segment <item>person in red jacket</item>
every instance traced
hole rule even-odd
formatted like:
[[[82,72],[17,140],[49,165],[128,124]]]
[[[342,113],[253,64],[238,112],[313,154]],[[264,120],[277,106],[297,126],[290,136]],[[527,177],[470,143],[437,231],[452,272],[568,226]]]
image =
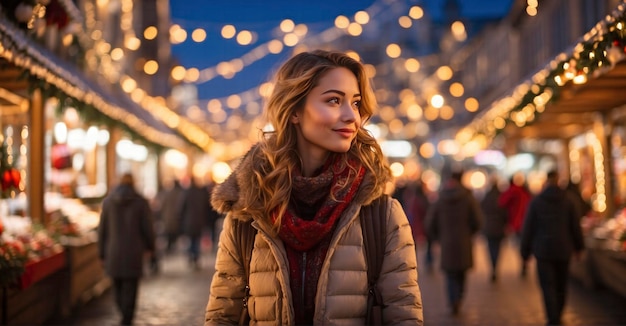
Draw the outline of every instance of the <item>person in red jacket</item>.
[[[532,196],[526,186],[524,176],[520,171],[511,177],[509,187],[502,193],[498,199],[498,205],[506,209],[509,217],[508,224],[510,231],[513,232],[517,239],[519,239],[521,232],[527,208]],[[526,276],[526,262],[522,260],[521,267],[521,275]]]

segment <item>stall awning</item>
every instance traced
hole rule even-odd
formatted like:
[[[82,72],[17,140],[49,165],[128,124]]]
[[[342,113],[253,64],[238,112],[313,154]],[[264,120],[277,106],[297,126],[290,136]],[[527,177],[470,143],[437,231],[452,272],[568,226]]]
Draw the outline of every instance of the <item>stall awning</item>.
[[[626,104],[626,5],[622,4],[604,20],[600,22],[567,51],[558,55],[546,65],[544,69],[535,73],[531,79],[520,84],[511,93],[496,101],[468,125],[457,134],[457,139],[464,143],[480,138],[489,140],[502,133],[509,142],[522,138],[555,139],[568,139],[589,129],[597,113],[605,113]]]
[[[23,70],[27,71],[32,75],[56,87],[69,96],[81,102],[92,106],[100,112],[121,124],[126,126],[148,141],[164,147],[175,148],[180,148],[186,145],[185,141],[173,130],[128,98],[126,94],[120,91],[117,95],[90,79],[76,67],[62,60],[45,48],[28,37],[23,30],[18,28],[4,16],[0,14],[0,67],[3,71],[0,76],[7,76],[15,80],[17,76],[10,69],[2,67],[2,61]]]

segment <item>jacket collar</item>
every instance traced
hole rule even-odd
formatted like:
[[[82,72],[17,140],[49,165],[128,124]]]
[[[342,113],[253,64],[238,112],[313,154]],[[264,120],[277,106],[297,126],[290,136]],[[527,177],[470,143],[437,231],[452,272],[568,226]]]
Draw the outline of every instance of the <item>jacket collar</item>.
[[[234,218],[242,220],[256,219],[261,218],[252,216],[247,212],[247,208],[252,207],[257,208],[263,205],[258,196],[254,196],[244,195],[251,193],[256,194],[260,193],[260,188],[253,171],[253,167],[260,165],[265,160],[258,145],[254,145],[245,155],[237,167],[229,177],[222,183],[216,186],[212,194],[211,205],[219,212],[223,214],[229,214]],[[383,194],[384,189],[374,189],[374,177],[370,171],[367,171],[361,184],[353,200],[352,204],[361,205],[366,205],[370,203],[375,199]],[[240,189],[249,189],[254,191],[240,191]]]

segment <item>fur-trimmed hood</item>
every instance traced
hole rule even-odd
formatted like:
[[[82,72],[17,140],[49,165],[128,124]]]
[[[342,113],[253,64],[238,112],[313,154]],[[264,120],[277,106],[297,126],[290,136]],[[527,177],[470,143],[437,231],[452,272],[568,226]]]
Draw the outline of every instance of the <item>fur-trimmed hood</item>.
[[[227,179],[222,183],[216,186],[212,193],[211,199],[211,203],[215,210],[223,214],[230,213],[232,217],[243,220],[247,220],[251,218],[255,219],[260,217],[254,217],[247,213],[247,208],[253,207],[257,208],[263,205],[259,196],[244,195],[247,193],[252,194],[260,194],[259,185],[257,181],[252,168],[265,162],[265,158],[258,145],[254,145],[242,159],[239,165]],[[351,204],[364,205],[370,204],[375,199],[383,195],[384,189],[374,189],[374,177],[370,171],[367,171],[361,184]],[[250,191],[243,192],[241,189],[250,189]]]

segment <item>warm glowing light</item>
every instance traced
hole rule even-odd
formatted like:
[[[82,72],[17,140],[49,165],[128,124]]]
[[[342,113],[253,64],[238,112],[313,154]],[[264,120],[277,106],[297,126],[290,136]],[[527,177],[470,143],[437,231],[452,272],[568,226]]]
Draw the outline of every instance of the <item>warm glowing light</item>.
[[[156,38],[158,34],[158,29],[154,26],[149,26],[144,30],[143,35],[146,40],[152,40]]]
[[[224,162],[216,162],[212,167],[211,172],[212,170],[212,176],[215,183],[222,183],[232,172],[232,170],[228,164]]]
[[[369,14],[365,11],[358,11],[355,15],[354,17],[356,22],[362,25],[364,25],[368,23],[370,19],[370,18]]]
[[[443,96],[439,95],[440,94],[436,94],[431,97],[430,102],[431,106],[432,106],[435,108],[441,108],[444,104],[445,102]]]
[[[247,30],[242,30],[237,34],[237,38],[236,39],[239,45],[248,45],[252,42],[253,38],[253,36],[251,32]]]
[[[269,97],[273,91],[274,87],[273,83],[267,82],[262,84],[261,85],[259,88],[259,94],[264,97]]]
[[[124,77],[123,79],[122,77],[121,85],[122,89],[127,93],[129,93],[136,89],[137,85],[136,81],[133,79],[128,77]]]
[[[423,112],[422,107],[415,103],[414,103],[407,108],[407,116],[410,120],[415,121],[417,121],[421,119],[423,115]]]
[[[414,73],[420,70],[420,63],[417,59],[413,58],[410,58],[406,60],[404,64],[405,68],[408,72]]]
[[[452,69],[448,66],[442,66],[437,69],[436,74],[438,78],[444,81],[450,80],[452,78],[453,74],[453,73]]]
[[[300,37],[300,38],[304,36],[308,33],[308,27],[304,24],[300,24],[296,25],[294,30],[293,33]]]
[[[176,66],[172,69],[171,73],[171,77],[175,80],[178,81],[182,81],[185,77],[186,73],[186,69],[182,66]]]
[[[346,16],[340,15],[338,16],[337,16],[334,22],[334,23],[337,28],[344,29],[348,28],[349,24],[350,26],[350,21]]]
[[[356,23],[350,23],[347,29],[348,33],[352,36],[358,36],[362,34],[362,27],[360,24]]]
[[[464,93],[464,88],[462,84],[457,82],[455,82],[450,85],[449,90],[450,94],[455,97],[461,97]]]
[[[451,26],[451,31],[456,40],[460,42],[465,40],[467,37],[466,30],[464,24],[460,21],[455,21]]]
[[[197,28],[192,32],[192,36],[191,36],[193,41],[199,43],[200,43],[206,40],[207,34],[205,30],[201,28]]]
[[[439,110],[438,109],[431,106],[427,106],[424,110],[423,112],[424,114],[424,118],[429,121],[433,121],[438,118],[439,114]]]
[[[536,16],[538,12],[536,7],[527,7],[526,10],[527,14],[532,17],[532,16]]]
[[[143,68],[145,73],[149,75],[155,75],[158,70],[159,66],[156,60],[148,60],[144,65],[144,67]]]
[[[470,97],[465,100],[465,107],[468,112],[475,112],[477,111],[479,107],[479,103],[477,99]]]
[[[399,45],[394,43],[390,43],[386,48],[386,54],[391,58],[398,58],[401,54],[401,49]]]
[[[269,52],[273,54],[277,54],[281,52],[283,49],[284,48],[283,43],[277,40],[272,40],[267,44],[268,50]]]
[[[285,35],[284,34],[283,41],[284,45],[291,47],[296,46],[299,40],[298,36],[293,33],[289,33]]]
[[[409,16],[413,19],[417,20],[423,17],[424,13],[423,9],[421,7],[417,6],[414,6],[410,8],[409,12]]]
[[[448,105],[445,105],[440,108],[440,115],[441,119],[446,120],[451,120],[454,116],[454,111],[452,107]]]
[[[226,39],[230,39],[234,37],[236,34],[236,28],[232,25],[228,24],[230,25],[224,25],[221,30],[221,36]]]
[[[191,68],[186,71],[184,80],[188,82],[195,82],[199,79],[200,75],[200,72],[198,68]]]
[[[479,189],[484,187],[486,184],[487,178],[484,172],[480,171],[474,171],[470,174],[469,178],[469,182],[471,187],[475,189]]]
[[[404,172],[404,166],[399,162],[395,162],[389,165],[392,172],[392,175],[397,178],[398,177],[402,176],[402,175]]]
[[[112,50],[110,55],[113,60],[117,61],[121,60],[124,56],[124,52],[123,49],[119,48],[116,48]]]
[[[140,47],[141,43],[141,41],[137,38],[133,36],[134,37],[127,37],[125,40],[125,47],[130,50],[134,51],[138,49]]]
[[[242,101],[240,96],[236,95],[230,95],[227,99],[226,103],[227,107],[232,108],[230,109],[235,109],[241,106]]]
[[[402,16],[398,18],[398,24],[402,27],[406,29],[410,28],[412,25],[412,20],[410,17],[406,16]]]
[[[419,151],[420,155],[424,158],[431,158],[434,156],[435,152],[435,148],[433,144],[428,142],[424,143],[420,146]]]
[[[285,33],[289,33],[293,31],[295,26],[293,20],[289,19],[284,19],[280,24],[280,30]]]
[[[173,44],[179,44],[185,41],[187,37],[187,32],[178,25],[173,25],[170,29],[170,42]]]

